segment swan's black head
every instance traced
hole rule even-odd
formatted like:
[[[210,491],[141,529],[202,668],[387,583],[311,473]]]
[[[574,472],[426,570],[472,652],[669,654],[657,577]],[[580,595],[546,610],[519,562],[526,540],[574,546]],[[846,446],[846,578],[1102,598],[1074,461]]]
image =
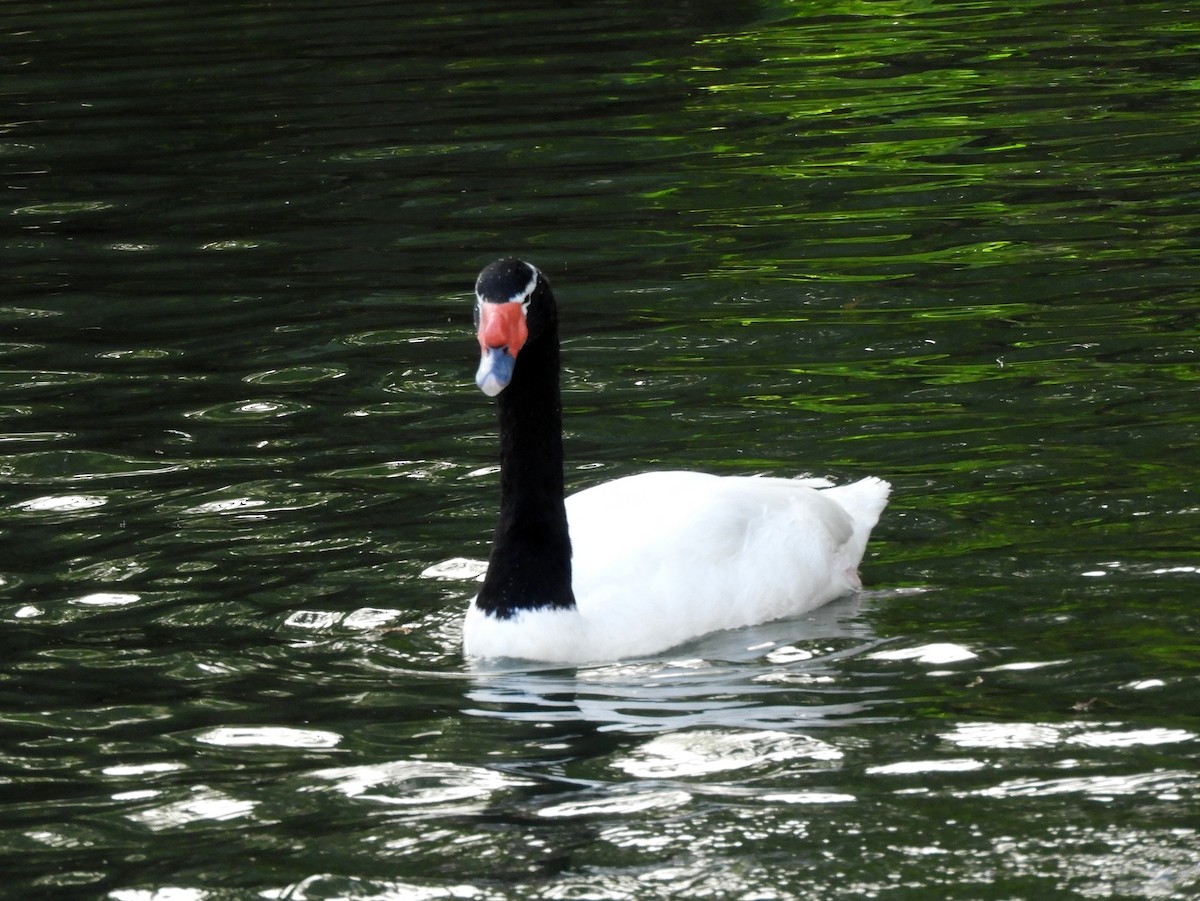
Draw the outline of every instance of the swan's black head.
[[[481,390],[490,396],[498,395],[511,381],[518,354],[527,342],[535,341],[556,322],[556,307],[548,281],[533,265],[517,259],[509,258],[491,263],[481,271],[476,283],[475,319],[481,351],[481,361],[475,379]]]

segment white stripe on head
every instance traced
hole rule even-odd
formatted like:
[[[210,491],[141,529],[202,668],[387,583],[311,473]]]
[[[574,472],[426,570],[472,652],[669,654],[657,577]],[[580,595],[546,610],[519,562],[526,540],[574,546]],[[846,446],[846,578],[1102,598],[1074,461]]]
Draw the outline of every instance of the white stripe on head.
[[[533,294],[536,289],[540,274],[537,268],[531,264],[522,260],[520,262],[530,270],[531,274],[530,280],[524,288],[510,297],[506,302],[511,303],[521,303],[527,310]],[[487,301],[477,289],[476,294],[478,303],[482,304]]]

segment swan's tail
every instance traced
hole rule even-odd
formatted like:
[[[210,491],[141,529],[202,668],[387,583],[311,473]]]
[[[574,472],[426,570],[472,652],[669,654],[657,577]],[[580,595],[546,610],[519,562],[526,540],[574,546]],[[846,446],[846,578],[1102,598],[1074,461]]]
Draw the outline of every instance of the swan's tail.
[[[853,533],[846,545],[843,559],[846,563],[845,576],[851,587],[856,590],[863,586],[857,571],[871,532],[887,504],[891,489],[890,482],[871,476],[847,485],[826,489],[822,493],[834,500],[850,515],[853,522]]]
[[[861,528],[868,532],[874,527],[887,504],[891,489],[890,483],[880,478],[869,476],[853,483],[827,489],[822,493],[838,502],[851,516],[855,522],[856,532]]]

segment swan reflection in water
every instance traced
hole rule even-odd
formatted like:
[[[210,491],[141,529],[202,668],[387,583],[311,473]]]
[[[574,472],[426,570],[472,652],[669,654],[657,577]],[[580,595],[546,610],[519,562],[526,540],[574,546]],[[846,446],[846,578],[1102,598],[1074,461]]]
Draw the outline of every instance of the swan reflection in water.
[[[884,592],[849,595],[794,619],[707,635],[659,657],[571,668],[540,666],[524,661],[472,661],[466,714],[509,720],[559,724],[588,723],[602,731],[649,732],[704,727],[783,731],[890,719],[871,716],[872,695],[864,693],[860,679],[853,691],[843,687],[838,662],[868,653],[880,643],[860,613]]]

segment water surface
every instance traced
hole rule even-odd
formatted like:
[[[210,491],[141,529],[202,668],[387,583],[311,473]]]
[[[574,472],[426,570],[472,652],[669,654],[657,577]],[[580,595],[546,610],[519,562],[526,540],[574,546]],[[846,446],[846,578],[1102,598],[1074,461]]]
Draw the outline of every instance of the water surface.
[[[4,18],[0,307],[0,845],[5,897],[142,901],[284,898],[1192,898],[1200,891],[1196,443],[1200,30],[1191,11],[1161,3],[700,2],[653,12],[627,3],[308,3],[6,3]],[[660,657],[578,669],[472,668],[460,657],[458,627],[495,516],[496,452],[491,404],[474,389],[469,290],[477,269],[500,254],[523,254],[552,278],[564,312],[568,479],[573,488],[651,467],[890,479],[896,491],[863,567],[869,591],[800,619],[710,637]]]

